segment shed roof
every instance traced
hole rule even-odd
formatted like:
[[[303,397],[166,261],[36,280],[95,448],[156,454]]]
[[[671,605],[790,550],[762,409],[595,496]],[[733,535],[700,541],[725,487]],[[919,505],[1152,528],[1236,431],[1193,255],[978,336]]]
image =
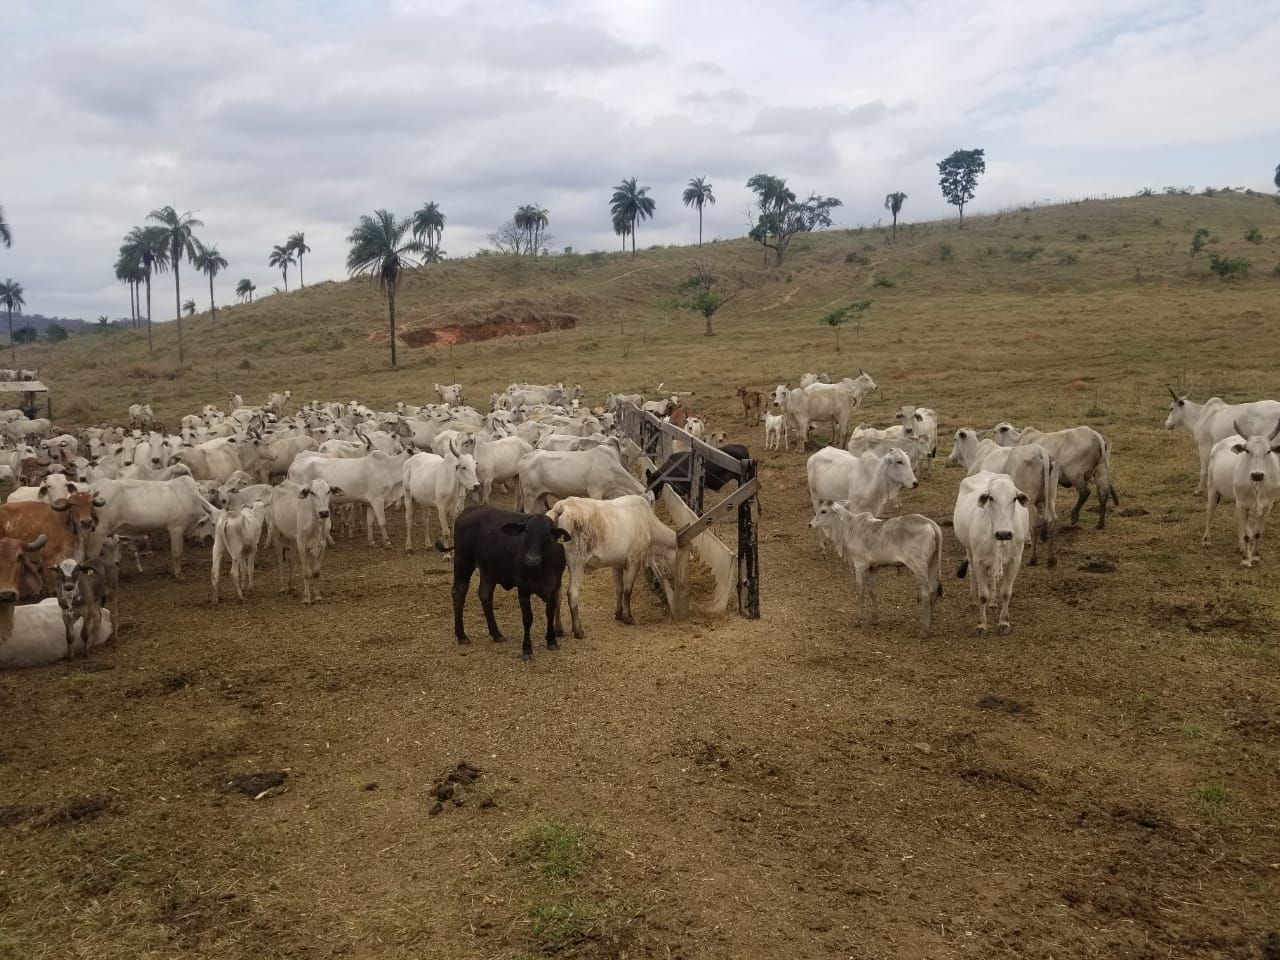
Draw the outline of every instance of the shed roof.
[[[48,388],[41,382],[37,380],[31,380],[29,381],[0,381],[0,393],[48,392]]]

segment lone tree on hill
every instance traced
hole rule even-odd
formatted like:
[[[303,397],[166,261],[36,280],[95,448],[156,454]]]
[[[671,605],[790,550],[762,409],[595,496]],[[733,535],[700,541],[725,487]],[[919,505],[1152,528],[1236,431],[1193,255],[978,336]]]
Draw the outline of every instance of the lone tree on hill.
[[[284,292],[288,292],[287,274],[289,266],[296,262],[293,252],[287,244],[275,245],[268,258],[268,265],[281,269],[284,282]]]
[[[13,342],[24,344],[28,344],[35,343],[38,339],[38,331],[33,327],[28,325],[20,328],[13,334]]]
[[[686,207],[696,207],[699,218],[698,246],[702,246],[703,222],[703,209],[706,204],[714,205],[716,201],[711,184],[703,177],[691,178],[682,195],[682,201]]]
[[[243,278],[237,282],[236,293],[239,298],[252,302],[253,293],[256,289],[256,284],[255,286],[249,278]]]
[[[179,215],[172,206],[166,206],[152,212],[147,218],[162,227],[167,242],[169,266],[173,269],[175,281],[175,319],[177,324],[178,358],[179,366],[183,363],[184,357],[182,331],[180,285],[180,265],[183,259],[190,261],[195,259],[197,242],[193,230],[205,225],[188,211]]]
[[[886,195],[885,202],[885,209],[891,213],[893,220],[893,239],[896,243],[896,227],[899,214],[907,197],[904,192],[898,191]]]
[[[857,319],[857,326],[860,331],[861,316],[871,305],[871,300],[862,300],[839,308],[826,315],[821,322],[831,327],[835,334],[835,353],[840,354],[839,332],[842,325],[852,317]]]
[[[194,262],[197,269],[208,276],[211,310],[211,321],[216,323],[216,305],[214,299],[213,281],[217,274],[228,266],[227,262],[214,245],[207,247],[201,244]]]
[[[305,288],[305,283],[303,278],[302,263],[302,259],[304,254],[311,252],[311,248],[306,244],[305,235],[302,231],[297,231],[290,236],[286,242],[286,246],[291,252],[295,254],[298,267],[299,283],[299,288]]]
[[[963,211],[965,204],[975,197],[978,177],[985,172],[985,151],[979,148],[968,150],[957,150],[938,164],[941,190],[947,202],[959,208],[960,224],[963,228]]]
[[[56,323],[50,323],[45,330],[45,337],[48,342],[55,343],[65,341],[69,335],[68,330],[60,324]]]
[[[414,238],[424,243],[423,262],[438,262],[444,254],[439,248],[446,219],[436,201],[428,201],[413,216],[413,232]]]
[[[409,255],[421,255],[426,248],[421,241],[405,238],[412,226],[412,218],[401,220],[385,209],[379,209],[371,216],[363,215],[348,239],[351,248],[347,260],[348,271],[352,276],[367,275],[385,294],[388,300],[391,367],[397,365],[395,301],[397,286],[402,270],[419,262]]]
[[[523,243],[525,251],[530,256],[538,256],[543,245],[542,234],[549,224],[549,211],[535,204],[527,204],[520,207],[516,210],[512,221],[518,231],[522,233],[524,238]]]
[[[707,264],[701,261],[693,261],[694,274],[681,283],[680,288],[688,293],[688,299],[684,302],[685,307],[703,316],[705,321],[704,335],[709,337],[714,335],[713,318],[718,310],[735,299],[736,294],[726,294],[717,288],[717,281]]]
[[[13,346],[17,343],[13,327],[13,314],[15,310],[20,310],[25,307],[24,292],[21,284],[11,279],[6,279],[0,286],[0,305],[5,306],[8,316],[8,325],[11,348],[11,361],[16,367],[16,351]]]
[[[196,311],[196,304],[194,299],[189,299],[182,304],[182,310],[188,317],[193,316]]]
[[[622,218],[627,221],[631,238],[633,258],[636,253],[636,229],[638,221],[651,218],[654,214],[656,207],[656,201],[647,195],[650,188],[638,186],[637,178],[625,179],[615,188],[611,198],[610,208],[613,218]]]
[[[789,243],[796,234],[831,225],[831,211],[842,205],[842,200],[811,194],[805,201],[798,201],[794,192],[788,188],[785,179],[765,174],[756,174],[746,182],[746,186],[756,195],[757,219],[749,234],[750,238],[775,252],[775,266],[782,265]]]

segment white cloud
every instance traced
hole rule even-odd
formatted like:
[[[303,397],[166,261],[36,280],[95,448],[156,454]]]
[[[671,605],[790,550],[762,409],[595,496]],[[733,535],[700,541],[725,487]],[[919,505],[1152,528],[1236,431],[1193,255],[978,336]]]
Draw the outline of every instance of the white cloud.
[[[359,214],[384,206],[405,216],[427,199],[439,200],[449,219],[443,246],[455,255],[471,250],[521,202],[548,206],[559,245],[613,248],[606,203],[612,185],[633,174],[653,188],[658,216],[641,228],[641,243],[689,241],[695,220],[677,198],[690,175],[710,176],[720,201],[706,212],[706,235],[737,236],[746,230],[744,179],[761,170],[788,177],[796,191],[839,196],[841,223],[875,222],[887,191],[905,190],[908,219],[946,213],[936,186],[936,160],[957,147],[984,146],[990,159],[974,212],[1025,200],[1132,190],[1145,183],[1234,183],[1265,188],[1280,153],[1280,121],[1272,102],[1280,22],[1261,5],[1211,6],[1189,0],[990,0],[972,3],[807,0],[785,8],[755,0],[728,7],[710,0],[384,0],[376,5],[348,0],[194,0],[176,7],[137,0],[106,0],[94,5],[31,4],[6,14],[7,60],[0,109],[21,137],[0,153],[0,197],[15,233],[15,247],[0,253],[0,274],[22,280],[33,310],[86,317],[120,313],[126,297],[109,274],[120,236],[161,204],[196,210],[231,264],[226,287],[245,274],[269,288],[266,252],[292,230],[307,230],[309,278],[342,276],[345,236]]]

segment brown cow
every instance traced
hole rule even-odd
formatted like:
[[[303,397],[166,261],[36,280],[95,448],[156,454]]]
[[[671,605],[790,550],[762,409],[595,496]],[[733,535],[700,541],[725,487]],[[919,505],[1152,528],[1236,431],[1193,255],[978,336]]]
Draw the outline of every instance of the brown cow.
[[[56,592],[58,577],[54,568],[61,560],[69,558],[81,559],[83,555],[82,535],[86,535],[96,530],[97,518],[96,508],[103,505],[89,491],[76,491],[52,505],[37,501],[15,502],[0,505],[0,537],[10,537],[27,543],[34,541],[42,535],[46,538],[40,552],[40,565],[45,585],[51,596]]]
[[[689,411],[681,403],[672,408],[667,417],[668,421],[677,427],[684,428],[690,415]]]
[[[763,395],[758,391],[749,390],[745,387],[738,387],[737,394],[742,401],[745,421],[748,425],[753,425],[761,420],[763,406]]]
[[[29,543],[6,537],[0,537],[0,608],[7,605],[11,609],[13,604],[23,598],[39,596],[43,581],[38,552],[45,546],[45,540],[42,536]]]

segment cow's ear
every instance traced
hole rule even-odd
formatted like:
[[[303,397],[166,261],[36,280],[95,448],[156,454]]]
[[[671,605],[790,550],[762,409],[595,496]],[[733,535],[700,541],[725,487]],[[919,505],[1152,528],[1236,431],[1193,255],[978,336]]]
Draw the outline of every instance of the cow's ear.
[[[79,492],[77,488],[73,482],[68,482],[66,486],[67,486],[67,491],[72,494]]]
[[[345,495],[343,489],[339,487],[335,486],[331,486],[329,491],[332,496],[336,496],[340,497]]]
[[[70,509],[70,503],[64,498],[60,498],[50,505],[52,509],[59,512],[64,512]]]
[[[978,501],[979,506],[986,507],[991,499],[991,495],[984,493],[979,496]]]
[[[1018,493],[1015,499],[1021,505],[1025,507],[1028,502],[1028,496],[1024,493]]]
[[[1230,448],[1232,452],[1236,454],[1240,454],[1244,453],[1246,449],[1245,445],[1241,444],[1233,444]]]
[[[900,421],[903,419],[903,415],[900,411],[895,415],[895,419]]]
[[[305,499],[310,496],[312,492],[309,487],[305,487],[300,490],[298,495],[299,499]]]
[[[510,536],[517,536],[523,534],[527,527],[527,521],[525,522],[508,522],[503,524],[500,528],[501,532]]]
[[[553,536],[556,541],[562,543],[570,542],[572,539],[571,533],[561,528],[557,527],[553,529]]]

